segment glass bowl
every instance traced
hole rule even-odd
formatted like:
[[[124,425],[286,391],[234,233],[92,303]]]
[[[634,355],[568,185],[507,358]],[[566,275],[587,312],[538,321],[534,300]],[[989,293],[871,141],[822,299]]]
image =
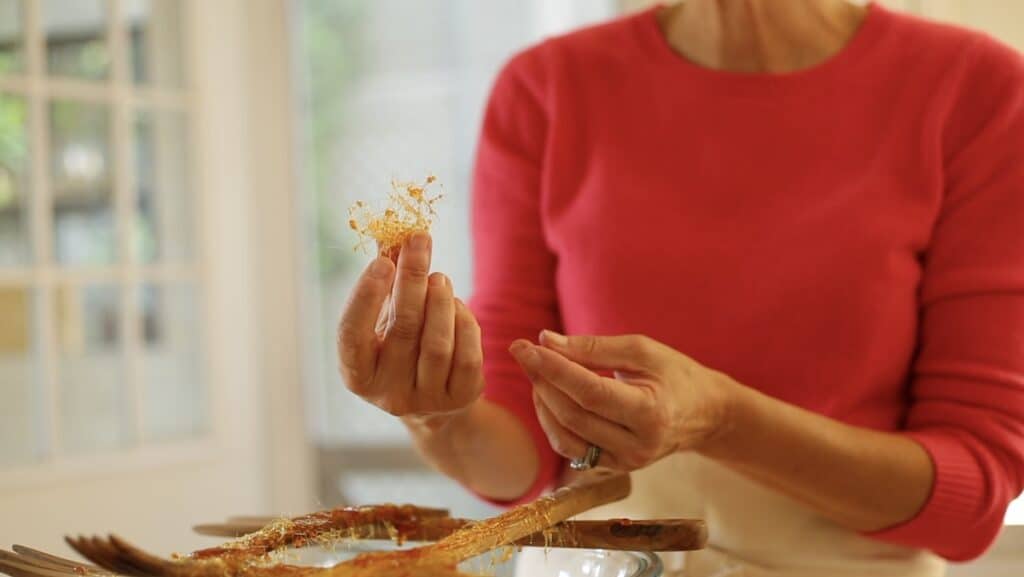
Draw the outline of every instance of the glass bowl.
[[[530,565],[533,569],[529,577],[661,577],[662,565],[658,556],[648,552],[614,551],[587,549],[563,549],[551,548],[539,554],[531,554]],[[306,566],[330,567],[364,552],[385,551],[415,547],[418,543],[407,543],[401,546],[381,541],[354,541],[335,545],[330,548],[316,546],[289,550],[281,553],[280,562]],[[484,575],[498,577],[512,577],[515,573],[514,568],[519,554],[518,550],[505,551],[499,550],[467,561],[459,566],[460,571],[473,575]]]

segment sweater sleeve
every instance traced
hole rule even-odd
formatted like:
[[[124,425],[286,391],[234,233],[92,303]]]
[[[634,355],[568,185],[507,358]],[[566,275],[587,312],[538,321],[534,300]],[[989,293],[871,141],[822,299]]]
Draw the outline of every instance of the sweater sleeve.
[[[874,534],[877,538],[915,547],[927,548],[951,560],[967,560],[983,553],[1000,532],[1008,504],[1021,493],[1024,476],[1024,64],[1018,54],[985,38],[977,45],[944,132],[945,197],[925,259],[921,293],[920,347],[913,371],[911,402],[904,433],[924,446],[933,461],[935,477],[930,497],[917,516],[903,524]]]
[[[517,338],[535,339],[542,328],[560,329],[554,278],[556,260],[544,239],[540,210],[541,168],[547,129],[542,93],[536,68],[529,68],[533,55],[527,51],[511,60],[497,77],[486,111],[478,147],[473,184],[472,227],[474,254],[474,291],[470,305],[482,329],[485,380],[484,398],[513,413],[529,432],[539,457],[540,469],[534,484],[518,501],[498,504],[512,505],[532,500],[553,484],[561,465],[561,459],[552,449],[538,421],[532,399],[532,386],[506,349]]]

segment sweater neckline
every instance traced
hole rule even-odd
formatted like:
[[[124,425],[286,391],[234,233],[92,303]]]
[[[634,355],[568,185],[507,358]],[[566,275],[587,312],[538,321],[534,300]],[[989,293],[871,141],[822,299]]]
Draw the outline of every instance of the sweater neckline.
[[[658,18],[659,11],[665,7],[661,3],[640,13],[637,18],[644,41],[653,52],[656,61],[675,68],[677,72],[694,80],[720,85],[725,88],[781,89],[812,85],[842,76],[864,58],[871,51],[886,28],[889,20],[887,10],[873,1],[867,4],[864,18],[848,42],[837,52],[822,62],[807,68],[784,73],[738,72],[710,68],[696,63],[674,49],[662,31]]]

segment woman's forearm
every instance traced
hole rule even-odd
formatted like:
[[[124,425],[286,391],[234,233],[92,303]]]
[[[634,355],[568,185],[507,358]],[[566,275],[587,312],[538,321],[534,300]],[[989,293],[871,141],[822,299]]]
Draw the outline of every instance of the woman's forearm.
[[[459,414],[445,416],[417,417],[403,417],[403,422],[409,430],[419,452],[436,469],[482,495],[497,500],[515,500],[524,494],[535,481],[540,467],[533,441],[525,427],[508,410],[481,398]]]
[[[701,448],[701,453],[814,508],[829,518],[856,530],[874,531],[898,524],[911,518],[922,508],[930,493],[934,477],[933,466],[924,448],[905,436],[852,426],[789,404],[732,382],[727,385],[735,387],[722,431]]]

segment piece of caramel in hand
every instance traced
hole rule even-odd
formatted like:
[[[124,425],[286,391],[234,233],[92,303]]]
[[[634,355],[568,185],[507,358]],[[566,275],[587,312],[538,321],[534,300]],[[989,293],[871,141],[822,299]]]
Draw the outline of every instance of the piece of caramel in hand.
[[[402,245],[415,232],[428,232],[436,215],[434,205],[444,194],[428,195],[427,188],[437,180],[431,175],[422,183],[392,181],[387,206],[382,210],[374,210],[367,202],[357,201],[349,208],[349,227],[359,235],[359,242],[355,248],[365,250],[367,243],[371,240],[375,241],[379,255],[386,256],[396,262]]]

